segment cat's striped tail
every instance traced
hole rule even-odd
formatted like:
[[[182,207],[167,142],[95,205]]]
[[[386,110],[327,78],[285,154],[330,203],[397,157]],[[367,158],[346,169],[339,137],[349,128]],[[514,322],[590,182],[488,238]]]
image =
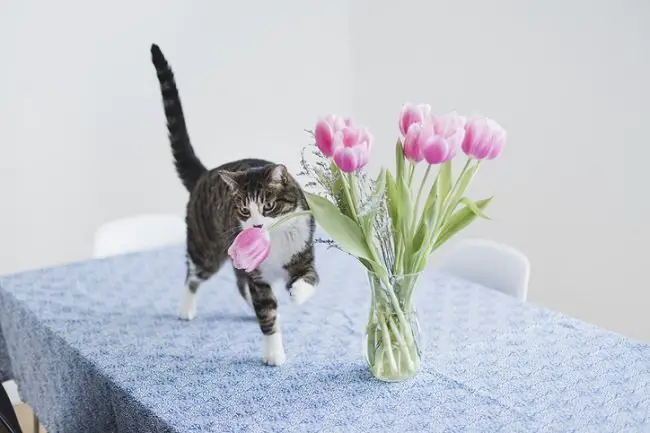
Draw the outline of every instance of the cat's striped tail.
[[[152,44],[151,49],[152,62],[155,66],[160,86],[167,123],[167,127],[176,169],[181,180],[188,191],[192,191],[200,178],[207,170],[195,154],[189,136],[178,91],[172,70],[157,44]]]

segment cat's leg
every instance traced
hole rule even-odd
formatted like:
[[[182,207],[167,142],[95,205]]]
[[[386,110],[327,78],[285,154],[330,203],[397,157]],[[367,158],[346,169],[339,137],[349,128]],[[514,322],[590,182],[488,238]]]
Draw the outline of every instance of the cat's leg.
[[[264,336],[264,346],[263,359],[266,364],[279,366],[285,362],[286,358],[283,344],[282,335],[278,319],[277,306],[277,301],[270,285],[264,281],[253,278],[249,278],[248,282],[252,303],[262,332]]]
[[[191,320],[195,318],[196,314],[196,304],[197,292],[201,284],[212,276],[219,268],[222,263],[217,263],[213,270],[207,270],[203,267],[196,264],[188,254],[187,259],[187,271],[185,285],[181,299],[179,311],[179,318],[182,320]]]
[[[236,269],[238,268],[233,268],[235,273],[236,278],[236,282],[239,292],[248,305],[254,310],[251,294],[249,286],[249,279],[247,274],[242,270]]]
[[[292,301],[299,306],[313,296],[316,287],[319,281],[319,277],[315,268],[314,259],[313,248],[309,248],[296,255],[286,267],[288,272],[288,279],[286,287],[289,291]]]

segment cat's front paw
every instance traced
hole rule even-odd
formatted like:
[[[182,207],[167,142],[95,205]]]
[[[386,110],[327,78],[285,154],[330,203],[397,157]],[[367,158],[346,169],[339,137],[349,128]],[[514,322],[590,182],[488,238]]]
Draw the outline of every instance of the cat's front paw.
[[[289,290],[292,302],[297,305],[301,305],[315,294],[315,287],[302,279],[299,279],[293,283]]]
[[[180,305],[179,310],[179,319],[187,321],[193,320],[196,315],[196,295],[188,291],[183,294]]]
[[[277,332],[271,335],[264,335],[264,354],[263,359],[266,364],[272,366],[279,366],[283,364],[286,360],[286,355],[284,351],[282,336],[281,332]]]

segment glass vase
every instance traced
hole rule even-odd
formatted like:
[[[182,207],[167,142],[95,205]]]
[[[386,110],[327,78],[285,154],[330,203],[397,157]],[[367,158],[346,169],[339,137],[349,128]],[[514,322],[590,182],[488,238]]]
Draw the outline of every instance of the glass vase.
[[[421,336],[417,313],[412,301],[414,291],[419,280],[420,273],[400,276],[383,277],[369,272],[368,276],[372,296],[368,323],[366,329],[364,345],[367,363],[373,375],[380,380],[390,382],[404,381],[416,375],[419,369],[421,360]]]

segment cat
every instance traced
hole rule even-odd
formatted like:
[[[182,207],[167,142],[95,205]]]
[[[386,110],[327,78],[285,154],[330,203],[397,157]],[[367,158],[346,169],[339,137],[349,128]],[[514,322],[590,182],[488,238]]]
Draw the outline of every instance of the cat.
[[[217,272],[228,259],[227,250],[238,233],[248,227],[266,227],[287,214],[309,209],[301,187],[284,166],[260,159],[244,159],[226,163],[209,171],[197,157],[191,144],[176,83],[171,68],[159,47],[155,43],[151,47],[151,56],[159,81],[175,167],[181,181],[190,194],[186,210],[187,238],[187,274],[179,312],[180,319],[192,320],[196,313],[196,297],[199,286]],[[253,309],[264,337],[263,360],[267,365],[282,365],[286,359],[277,311],[278,305],[272,288],[278,281],[283,283],[294,303],[301,304],[313,295],[319,280],[314,261],[314,243],[315,221],[311,215],[302,215],[286,221],[271,232],[271,253],[255,271],[248,273],[235,268],[236,283],[241,295]]]

